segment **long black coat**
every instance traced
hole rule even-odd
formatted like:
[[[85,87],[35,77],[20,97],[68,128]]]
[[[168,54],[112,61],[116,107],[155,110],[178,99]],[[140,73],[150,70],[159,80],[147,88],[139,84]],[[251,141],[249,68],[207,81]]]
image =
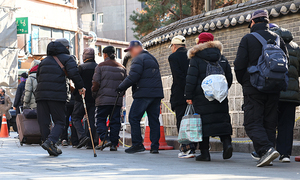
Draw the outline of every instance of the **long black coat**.
[[[134,58],[133,58],[129,74],[121,84],[120,83],[119,89],[124,91],[131,86],[132,86],[133,97],[134,99],[139,98],[162,98],[164,97],[162,84],[161,76],[159,68],[159,65],[155,57],[151,55],[148,51],[144,50],[143,50],[139,55]]]
[[[288,74],[289,78],[289,82],[288,87],[286,91],[282,91],[280,95],[280,101],[285,102],[290,102],[295,103],[300,106],[300,95],[299,86],[300,66],[300,49],[297,43],[296,43],[292,41],[294,37],[293,36],[291,32],[286,29],[280,28],[274,28],[270,30],[274,32],[277,34],[283,39],[286,44],[288,50],[289,56],[289,72]]]
[[[203,137],[216,136],[231,135],[232,133],[231,119],[229,113],[228,101],[227,97],[221,104],[216,100],[210,101],[205,97],[201,84],[206,77],[207,61],[212,62],[216,62],[220,59],[219,63],[223,69],[228,83],[229,89],[232,83],[232,74],[230,65],[225,57],[221,55],[223,45],[218,41],[212,41],[201,44],[195,46],[189,50],[188,55],[191,60],[186,79],[186,99],[192,100],[196,113],[201,115],[203,130]]]
[[[37,79],[38,83],[37,88],[35,92],[36,101],[41,101],[45,100],[66,102],[67,98],[67,90],[65,73],[57,63],[53,57],[53,56],[57,56],[58,58],[64,66],[68,74],[68,78],[74,82],[76,89],[80,89],[84,87],[83,81],[81,77],[78,72],[77,65],[73,57],[69,55],[69,50],[59,42],[50,42],[47,47],[47,56],[39,65],[37,73]]]
[[[248,67],[257,65],[259,57],[261,56],[262,52],[262,44],[251,34],[246,34],[242,39],[239,46],[236,58],[234,63],[236,76],[237,80],[242,86],[244,95],[253,94],[261,94],[261,92],[251,85],[250,80],[250,75],[247,70]],[[256,32],[258,33],[264,38],[268,41],[269,40],[273,40],[275,41],[278,36],[276,33],[269,31],[269,25],[265,23],[258,23],[260,24],[256,24],[251,28],[251,32]],[[281,49],[287,54],[288,57],[287,50],[285,44],[285,43],[281,38],[280,45]]]
[[[22,106],[21,100],[22,102],[21,98],[25,89],[25,83],[27,82],[22,82],[18,85],[17,89],[14,102],[13,107],[19,108],[17,107]]]
[[[168,59],[170,66],[172,72],[173,82],[171,89],[171,96],[170,100],[172,108],[173,109],[177,106],[183,105],[187,103],[184,97],[185,88],[187,71],[189,66],[189,60],[187,57],[187,50],[185,47],[181,47],[177,49],[177,51],[171,54]]]

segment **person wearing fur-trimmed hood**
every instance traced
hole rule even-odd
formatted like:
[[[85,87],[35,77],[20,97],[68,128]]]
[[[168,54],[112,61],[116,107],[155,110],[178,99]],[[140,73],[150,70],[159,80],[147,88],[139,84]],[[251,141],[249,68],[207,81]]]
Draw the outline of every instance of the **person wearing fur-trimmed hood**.
[[[202,123],[203,141],[199,143],[199,148],[201,151],[201,155],[197,156],[196,159],[198,161],[210,161],[209,146],[209,136],[219,136],[223,144],[223,159],[227,159],[231,158],[233,149],[231,142],[232,128],[231,121],[229,113],[228,101],[227,97],[221,104],[217,100],[209,101],[205,96],[203,90],[201,86],[202,81],[206,78],[206,72],[208,63],[214,63],[218,62],[224,71],[228,84],[228,88],[230,88],[232,81],[232,75],[231,68],[226,58],[222,55],[222,51],[223,47],[222,43],[218,41],[214,41],[214,36],[210,33],[201,33],[196,40],[197,45],[196,45],[188,51],[188,57],[190,60],[190,67],[189,67],[186,79],[185,97],[188,104],[193,104],[196,113],[201,115]]]

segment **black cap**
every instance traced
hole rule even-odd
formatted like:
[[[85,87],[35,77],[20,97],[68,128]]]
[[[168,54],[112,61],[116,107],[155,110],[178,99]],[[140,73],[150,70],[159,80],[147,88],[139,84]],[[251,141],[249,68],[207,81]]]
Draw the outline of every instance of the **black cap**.
[[[105,54],[110,53],[115,53],[115,48],[112,46],[108,46],[103,49],[103,53],[107,53]]]
[[[28,74],[25,72],[20,75],[20,76],[24,78],[28,78]]]

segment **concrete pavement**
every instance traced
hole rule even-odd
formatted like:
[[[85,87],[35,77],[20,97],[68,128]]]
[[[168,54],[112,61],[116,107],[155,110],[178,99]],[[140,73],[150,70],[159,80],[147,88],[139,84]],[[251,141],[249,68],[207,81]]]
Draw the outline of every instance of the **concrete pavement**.
[[[220,179],[224,180],[241,179],[300,179],[300,163],[295,162],[293,156],[291,164],[284,164],[276,160],[273,167],[256,168],[254,161],[248,153],[235,153],[232,159],[224,161],[221,152],[212,152],[212,162],[196,162],[195,159],[177,159],[178,150],[166,151],[160,151],[160,154],[156,155],[151,154],[147,151],[136,154],[126,154],[123,148],[119,148],[119,152],[109,152],[106,148],[103,152],[97,151],[98,157],[94,158],[92,150],[82,149],[78,150],[71,147],[60,147],[64,153],[58,157],[52,157],[48,156],[47,152],[37,145],[28,145],[20,146],[18,140],[13,138],[0,138],[0,179],[7,180],[22,179],[39,180],[65,179],[63,180],[85,179],[89,180],[102,178],[111,179],[210,179]]]

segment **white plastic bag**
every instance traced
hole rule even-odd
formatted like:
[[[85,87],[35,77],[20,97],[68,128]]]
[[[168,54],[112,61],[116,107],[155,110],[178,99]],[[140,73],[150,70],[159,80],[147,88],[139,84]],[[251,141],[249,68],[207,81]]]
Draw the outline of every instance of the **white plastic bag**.
[[[201,86],[204,92],[205,97],[210,101],[217,100],[221,103],[227,96],[228,94],[228,84],[225,76],[221,74],[214,74],[206,77],[202,82]]]

